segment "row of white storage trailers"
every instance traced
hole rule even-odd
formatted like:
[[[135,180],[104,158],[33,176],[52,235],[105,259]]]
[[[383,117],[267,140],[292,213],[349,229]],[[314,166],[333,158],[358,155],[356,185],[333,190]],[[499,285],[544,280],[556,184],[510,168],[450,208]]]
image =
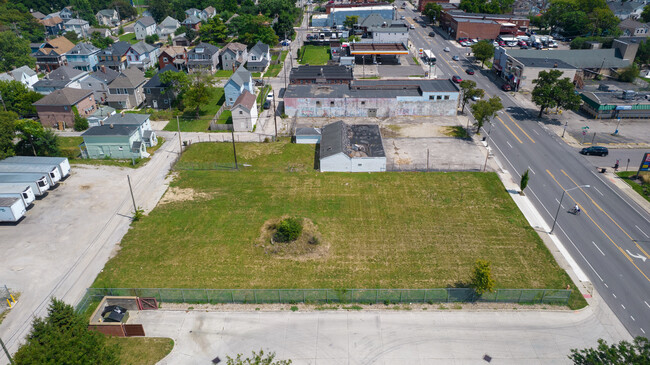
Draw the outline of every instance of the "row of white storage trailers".
[[[70,165],[68,159],[63,157],[43,157],[13,156],[0,161],[0,222],[19,222],[25,215],[27,210],[37,198],[44,197],[49,190],[57,186],[61,180],[70,175]]]

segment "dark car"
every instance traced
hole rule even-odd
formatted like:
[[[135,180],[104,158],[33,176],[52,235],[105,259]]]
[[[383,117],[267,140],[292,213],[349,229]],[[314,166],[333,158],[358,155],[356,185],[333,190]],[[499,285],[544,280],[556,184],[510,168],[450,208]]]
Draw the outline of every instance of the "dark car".
[[[521,44],[520,49],[528,49],[529,48],[528,45],[522,45]]]
[[[459,83],[463,81],[461,77],[456,75],[455,74],[452,78],[452,81],[456,83]]]
[[[263,105],[263,108],[266,109],[270,109],[271,103],[269,100],[266,100]]]
[[[583,148],[580,152],[581,154],[586,155],[592,155],[607,156],[608,154],[608,150],[606,147],[598,146],[590,146],[592,147]]]
[[[431,37],[435,37],[435,32],[429,32],[429,36]]]
[[[501,90],[507,91],[511,91],[512,89],[512,87],[508,84],[503,84],[501,88],[503,89]]]
[[[476,72],[472,69],[467,69],[466,72],[468,75],[474,75],[475,73]]]

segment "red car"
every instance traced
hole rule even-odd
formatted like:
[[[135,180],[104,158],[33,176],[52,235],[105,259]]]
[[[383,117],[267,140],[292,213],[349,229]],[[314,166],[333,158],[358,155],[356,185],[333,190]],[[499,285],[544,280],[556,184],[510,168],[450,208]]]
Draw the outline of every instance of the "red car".
[[[502,90],[505,91],[511,91],[512,89],[512,88],[509,84],[506,84],[502,85]]]
[[[468,75],[474,75],[475,73],[476,72],[472,69],[467,69],[466,72]]]
[[[463,81],[462,78],[456,75],[455,74],[452,78],[452,81],[456,83],[459,83]]]

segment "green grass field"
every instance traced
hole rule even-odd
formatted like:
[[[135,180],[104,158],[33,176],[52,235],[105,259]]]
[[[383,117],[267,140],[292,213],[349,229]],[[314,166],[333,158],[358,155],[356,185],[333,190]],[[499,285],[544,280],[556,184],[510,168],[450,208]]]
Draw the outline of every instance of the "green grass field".
[[[131,43],[132,44],[138,43],[140,41],[136,39],[136,37],[135,33],[126,33],[128,34],[124,34],[119,37],[119,41],[126,41]]]
[[[224,78],[229,78],[233,73],[233,71],[229,70],[219,70],[215,73],[215,77]]]
[[[179,200],[160,205],[141,221],[135,223],[124,238],[117,256],[109,261],[94,283],[93,287],[134,288],[427,288],[466,287],[475,261],[484,258],[492,263],[494,277],[498,288],[564,288],[568,285],[574,286],[567,274],[561,270],[537,234],[528,224],[494,173],[378,173],[370,174],[320,173],[314,170],[314,146],[283,143],[241,143],[236,145],[239,163],[251,164],[240,171],[181,171],[165,197],[173,196],[178,189],[185,189],[182,196],[197,194],[194,200]],[[322,235],[321,254],[315,258],[294,257],[282,258],[268,254],[258,244],[261,228],[266,221],[279,218],[286,215],[311,219]],[[205,143],[192,145],[183,155],[180,164],[229,163],[233,161],[231,143]],[[585,304],[578,292],[571,301],[574,308]]]
[[[650,195],[644,193],[643,186],[629,179],[632,176],[636,176],[636,171],[627,171],[623,172],[620,172],[616,174],[629,185],[641,196],[650,202]],[[650,190],[650,173],[646,172],[642,172],[640,175],[643,177],[645,182],[643,184],[649,192]]]
[[[299,61],[300,64],[319,65],[326,65],[330,58],[329,51],[329,47],[325,46],[317,46],[307,45],[302,47],[299,53],[301,57]]]
[[[134,337],[107,337],[106,341],[109,346],[117,344],[120,349],[119,359],[121,364],[126,365],[136,364],[141,365],[153,365],[157,363],[170,353],[174,345],[174,341],[169,338]]]
[[[223,88],[218,88],[208,103],[200,107],[199,118],[196,118],[195,110],[186,110],[180,117],[180,128],[182,132],[207,132],[210,122],[225,100]],[[172,119],[165,127],[163,130],[168,131],[177,131],[178,129],[176,121]],[[226,122],[223,118],[226,113],[226,119],[229,115],[224,111],[219,123]]]

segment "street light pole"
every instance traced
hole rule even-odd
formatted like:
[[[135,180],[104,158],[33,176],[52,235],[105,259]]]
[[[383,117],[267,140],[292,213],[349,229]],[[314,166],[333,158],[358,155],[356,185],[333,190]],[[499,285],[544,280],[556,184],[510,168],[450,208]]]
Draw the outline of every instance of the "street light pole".
[[[564,190],[563,188],[563,192],[561,198],[559,202],[558,208],[555,215],[553,224],[551,229],[549,233],[550,234],[552,233],[556,224],[561,205],[562,202],[566,192],[576,189],[584,187],[584,188],[588,188],[591,186],[589,185],[580,185],[582,186],[577,186],[570,189]]]

